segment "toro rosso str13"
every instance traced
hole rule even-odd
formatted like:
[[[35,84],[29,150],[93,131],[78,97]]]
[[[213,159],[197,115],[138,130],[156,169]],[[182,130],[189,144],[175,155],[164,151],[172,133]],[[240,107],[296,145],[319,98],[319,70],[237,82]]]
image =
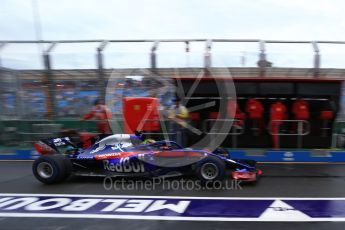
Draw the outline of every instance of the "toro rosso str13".
[[[257,181],[258,177],[262,174],[262,171],[256,168],[256,162],[251,160],[231,159],[227,151],[220,148],[212,152],[204,150],[200,150],[184,148],[172,141],[157,141],[145,144],[137,135],[121,134],[116,134],[112,135],[95,137],[89,147],[80,148],[81,145],[69,137],[45,139],[35,143],[34,146],[41,156],[33,162],[33,174],[40,181],[46,184],[51,184],[61,182],[71,175],[86,176],[96,176],[147,177],[152,178],[185,175],[194,175],[204,182],[223,180],[229,173],[233,179],[252,182]]]

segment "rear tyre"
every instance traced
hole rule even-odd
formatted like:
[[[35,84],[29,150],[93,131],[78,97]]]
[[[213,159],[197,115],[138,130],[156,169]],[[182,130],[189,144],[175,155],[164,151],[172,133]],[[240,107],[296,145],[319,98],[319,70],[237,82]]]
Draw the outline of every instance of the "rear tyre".
[[[61,182],[65,180],[71,174],[72,170],[72,164],[71,162],[66,156],[62,155],[45,155],[47,156],[42,156],[38,158],[38,159],[34,161],[32,168],[34,176],[40,181],[45,184],[52,184]]]
[[[224,161],[218,158],[219,157],[212,156],[208,156],[200,162],[199,162],[197,167],[196,170],[196,176],[200,179],[203,184],[211,182],[222,181],[224,180],[225,176],[225,171],[226,167]]]

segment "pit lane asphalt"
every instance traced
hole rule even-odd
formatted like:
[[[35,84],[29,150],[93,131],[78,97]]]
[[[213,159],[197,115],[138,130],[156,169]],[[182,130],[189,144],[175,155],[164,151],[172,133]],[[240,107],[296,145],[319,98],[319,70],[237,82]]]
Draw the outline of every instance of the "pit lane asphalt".
[[[313,198],[320,197],[345,197],[345,164],[259,164],[260,168],[264,170],[264,175],[258,183],[254,185],[243,185],[242,189],[232,190],[194,190],[190,191],[182,190],[167,190],[160,186],[156,186],[154,191],[149,191],[144,189],[138,190],[106,190],[103,185],[103,178],[87,178],[73,177],[61,184],[47,186],[42,184],[36,180],[32,174],[31,169],[32,162],[0,162],[0,193],[78,194],[109,195],[137,195],[160,196],[227,197],[309,197]],[[340,222],[302,223],[256,222],[209,222],[187,221],[137,220],[118,220],[51,218],[10,218],[0,217],[0,229],[115,229],[159,229],[163,228],[168,229],[269,229],[329,229],[330,227],[334,229],[344,229],[345,223]]]

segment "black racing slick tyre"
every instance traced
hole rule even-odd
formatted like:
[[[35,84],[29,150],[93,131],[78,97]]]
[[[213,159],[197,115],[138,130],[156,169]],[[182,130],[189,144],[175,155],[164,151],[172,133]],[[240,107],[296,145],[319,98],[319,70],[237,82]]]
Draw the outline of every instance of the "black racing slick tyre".
[[[209,156],[204,159],[198,163],[196,170],[196,175],[200,180],[203,184],[210,182],[223,181],[225,177],[225,171],[226,169],[225,162],[221,159],[215,156]]]
[[[34,176],[41,182],[45,184],[53,184],[58,183],[63,181],[68,177],[69,177],[72,171],[72,164],[71,162],[66,156],[62,155],[48,155],[44,156],[41,156],[37,159],[34,162],[32,168]]]

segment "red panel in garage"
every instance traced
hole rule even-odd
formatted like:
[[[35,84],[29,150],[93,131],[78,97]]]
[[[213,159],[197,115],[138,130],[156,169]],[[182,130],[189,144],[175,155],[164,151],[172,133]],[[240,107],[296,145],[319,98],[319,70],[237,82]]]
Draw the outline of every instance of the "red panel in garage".
[[[126,133],[134,133],[135,130],[146,131],[159,131],[160,129],[159,115],[158,112],[159,102],[157,98],[149,97],[124,97],[123,102],[124,127]]]

